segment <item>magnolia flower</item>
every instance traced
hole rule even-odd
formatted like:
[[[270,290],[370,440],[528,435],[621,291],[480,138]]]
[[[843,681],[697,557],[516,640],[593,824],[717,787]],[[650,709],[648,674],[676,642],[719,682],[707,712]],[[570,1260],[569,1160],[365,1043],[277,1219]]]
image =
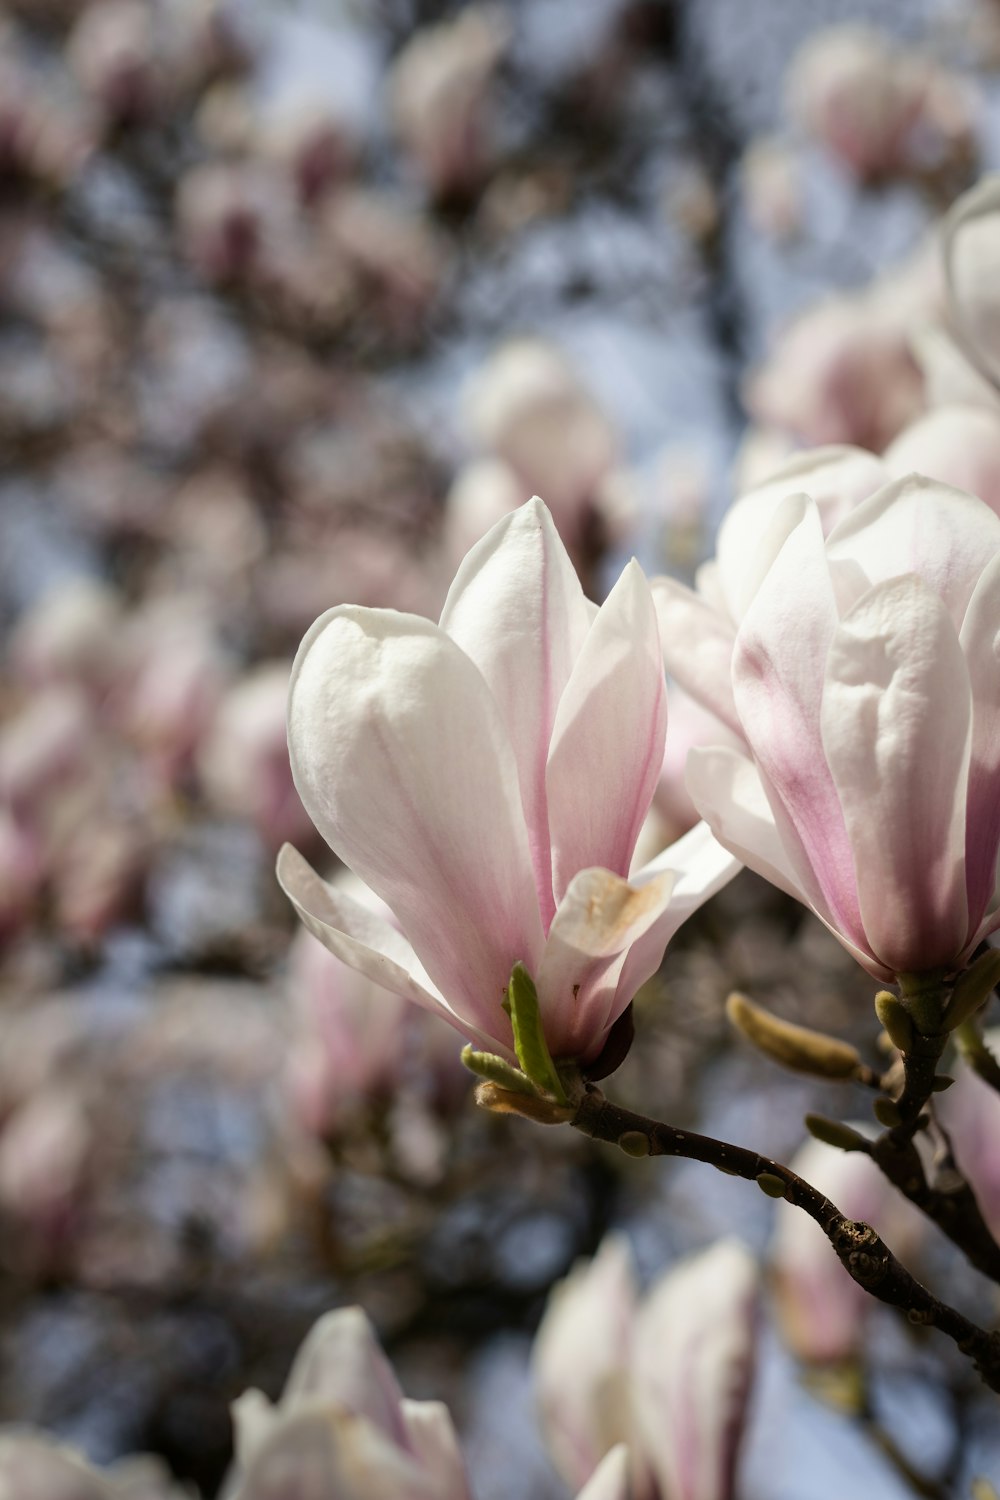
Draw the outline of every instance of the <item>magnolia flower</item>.
[[[667,941],[684,919],[738,870],[701,827],[629,880],[630,861],[662,764],[667,701],[656,618],[646,579],[633,560],[599,611],[587,602],[545,506],[537,499],[500,521],[464,559],[437,626],[420,617],[344,605],[320,617],[302,643],[293,668],[289,707],[289,758],[302,802],[333,849],[394,912],[400,931],[324,884],[289,846],[279,856],[278,877],[304,922],[334,953],[385,987],[441,1013],[467,1037],[510,1059],[513,1035],[503,1003],[515,963],[523,962],[536,983],[546,1041],[553,1057],[593,1062],[640,985],[655,972]]]
[[[819,32],[807,42],[793,60],[787,81],[791,116],[861,178],[908,170],[938,159],[961,159],[972,150],[973,122],[970,101],[960,79],[936,66],[917,52],[900,47],[897,40],[863,25],[844,25]]]
[[[782,1201],[777,1207],[770,1257],[773,1284],[781,1331],[796,1356],[807,1363],[828,1364],[845,1362],[860,1353],[866,1325],[874,1304],[869,1294],[846,1272],[823,1230],[805,1213]],[[792,1170],[834,1201],[847,1217],[872,1224],[905,1260],[921,1236],[925,1221],[901,1196],[864,1152],[846,1152],[809,1139],[791,1161]]]
[[[465,401],[468,424],[475,437],[518,476],[527,493],[545,494],[561,535],[571,546],[579,545],[593,508],[600,509],[600,488],[615,466],[618,442],[608,418],[578,377],[575,369],[559,350],[539,339],[514,339],[501,346],[469,381]]]
[[[769,357],[746,381],[743,396],[751,417],[758,425],[786,430],[804,444],[855,443],[879,451],[925,409],[924,379],[913,348],[913,332],[919,322],[939,318],[944,298],[938,242],[929,238],[907,261],[895,266],[861,290],[833,295],[805,309],[782,333]]]
[[[641,1301],[637,1297],[626,1243],[615,1237],[606,1240],[592,1262],[578,1266],[554,1292],[537,1334],[533,1359],[543,1431],[555,1462],[572,1485],[604,1471],[601,1458],[627,1440],[634,1500],[729,1500],[734,1492],[736,1462],[750,1386],[756,1330],[759,1272],[747,1250],[735,1240],[724,1240],[670,1269]]]
[[[808,905],[873,977],[885,982],[903,974],[957,969],[1000,920],[994,889],[1000,831],[1000,754],[995,643],[1000,605],[1000,520],[981,500],[913,475],[879,489],[836,525],[825,542],[819,509],[804,496],[786,496],[773,523],[784,541],[743,614],[727,678],[720,658],[716,684],[720,712],[733,714],[750,753],[721,748],[693,750],[688,761],[688,785],[695,803],[722,843],[758,872]]]
[[[362,1309],[352,1306],[326,1315],[315,1325],[298,1354],[279,1402],[273,1406],[261,1392],[249,1391],[234,1404],[237,1468],[226,1490],[228,1500],[280,1500],[289,1494],[336,1496],[338,1500],[469,1500],[470,1492],[450,1417],[442,1403],[407,1401]]]

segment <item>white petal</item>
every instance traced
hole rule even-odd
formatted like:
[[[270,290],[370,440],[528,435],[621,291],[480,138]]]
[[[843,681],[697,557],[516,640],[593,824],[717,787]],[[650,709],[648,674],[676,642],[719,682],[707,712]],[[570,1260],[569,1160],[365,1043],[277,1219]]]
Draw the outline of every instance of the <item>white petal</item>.
[[[795,864],[798,882],[812,903],[828,911],[837,927],[856,943],[863,944],[852,853],[836,787],[823,751],[820,718],[826,657],[839,620],[818,511],[811,505],[782,549],[750,605],[737,636],[733,662],[733,690],[744,731],[772,805],[786,851]]]
[[[741,498],[731,508],[721,524],[717,541],[717,558],[720,580],[732,619],[739,622],[789,534],[799,524],[808,501],[802,483],[788,489],[773,480],[761,489]]]
[[[289,708],[289,747],[293,772],[303,804],[333,849],[392,909],[430,976],[456,1012],[490,1034],[510,1037],[500,1006],[513,964],[522,959],[531,970],[540,956],[543,938],[513,754],[495,701],[479,671],[446,634],[425,619],[343,605],[318,620],[302,644],[293,669]]]
[[[872,953],[894,973],[926,970],[953,963],[965,946],[968,923],[964,865],[966,790],[970,751],[971,689],[964,655],[944,605],[919,578],[908,575],[874,587],[842,621],[830,648],[822,711],[823,744],[837,786],[854,855],[862,920]]]
[[[628,1450],[624,1444],[619,1444],[608,1453],[590,1479],[577,1496],[577,1500],[630,1500],[630,1492],[628,1466]]]
[[[285,844],[279,854],[276,873],[279,882],[305,927],[337,958],[394,995],[398,995],[445,1019],[461,1034],[481,1046],[514,1057],[508,1041],[495,1038],[456,1015],[428,979],[410,943],[394,926],[345,892],[323,881],[292,846]]]
[[[401,1449],[409,1449],[409,1440],[401,1406],[403,1394],[390,1363],[381,1348],[368,1319],[361,1307],[349,1306],[325,1314],[313,1326],[296,1355],[278,1406],[283,1413],[317,1396],[373,1424]]]
[[[693,801],[718,841],[749,868],[811,909],[866,970],[882,982],[890,981],[894,974],[835,927],[828,910],[811,898],[802,885],[775,822],[775,815],[756,766],[746,756],[725,747],[692,750],[688,757],[687,784]]]
[[[889,481],[891,474],[875,456],[864,449],[841,445],[806,450],[793,456],[763,484],[736,500],[722,521],[718,535],[717,554],[725,592],[734,619],[741,619],[768,567],[798,521],[795,507],[782,508],[783,499],[807,495],[818,507],[825,535],[862,500]]]
[[[694,700],[719,718],[722,724],[742,738],[742,732],[732,696],[731,665],[735,628],[730,620],[698,594],[672,578],[653,579],[650,586],[658,619],[664,662],[669,673]]]
[[[1000,547],[1000,520],[982,500],[920,475],[909,475],[880,489],[835,528],[828,541],[827,550],[830,560],[854,567],[870,585],[907,573],[917,573],[944,602],[958,631],[978,577]]]
[[[651,802],[662,763],[667,715],[666,692],[658,627],[649,588],[637,562],[626,567],[592,625],[557,709],[546,774],[553,869],[553,887],[557,905],[577,871],[598,866],[626,876],[638,835]]]
[[[544,923],[548,925],[554,911],[545,769],[557,707],[594,616],[547,508],[536,498],[503,519],[471,550],[459,568],[442,612],[441,626],[481,670],[496,699],[516,757],[523,804]]]
[[[569,1484],[581,1485],[592,1473],[605,1452],[627,1434],[626,1371],[635,1313],[636,1289],[628,1241],[617,1235],[608,1235],[591,1261],[578,1262],[567,1277],[553,1289],[533,1343],[532,1364],[542,1430],[553,1460]]]
[[[675,1500],[731,1500],[735,1492],[735,1469],[750,1387],[756,1337],[759,1271],[748,1251],[735,1240],[724,1240],[669,1271],[647,1296],[637,1320],[632,1369],[637,1441],[657,1481],[660,1494]]]
[[[403,1399],[402,1409],[411,1447],[423,1472],[429,1481],[434,1500],[469,1500],[470,1494],[464,1463],[451,1417],[443,1402]]]

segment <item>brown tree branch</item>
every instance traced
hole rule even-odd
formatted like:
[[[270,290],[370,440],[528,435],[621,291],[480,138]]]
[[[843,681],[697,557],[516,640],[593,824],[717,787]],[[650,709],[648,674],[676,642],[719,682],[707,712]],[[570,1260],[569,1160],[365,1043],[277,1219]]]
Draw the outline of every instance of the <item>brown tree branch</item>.
[[[754,1151],[662,1123],[611,1103],[595,1086],[589,1084],[569,1122],[587,1136],[617,1145],[631,1156],[671,1156],[704,1162],[730,1175],[757,1182],[763,1190],[802,1209],[820,1226],[853,1280],[881,1302],[904,1309],[912,1322],[934,1327],[953,1340],[963,1354],[971,1360],[986,1385],[1000,1394],[1000,1333],[983,1329],[931,1294],[901,1264],[870,1225],[846,1218],[829,1199],[785,1166]],[[520,1100],[512,1095],[510,1107],[517,1111]],[[569,1112],[558,1111],[564,1120]]]

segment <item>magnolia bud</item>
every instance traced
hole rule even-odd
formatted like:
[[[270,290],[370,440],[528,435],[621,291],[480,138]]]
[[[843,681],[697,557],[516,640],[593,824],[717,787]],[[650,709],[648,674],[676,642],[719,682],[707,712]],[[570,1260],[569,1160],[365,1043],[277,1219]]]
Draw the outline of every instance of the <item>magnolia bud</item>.
[[[728,996],[726,1007],[729,1020],[751,1043],[775,1061],[792,1070],[826,1078],[843,1079],[852,1077],[860,1065],[860,1056],[852,1045],[814,1030],[781,1020],[737,991]]]

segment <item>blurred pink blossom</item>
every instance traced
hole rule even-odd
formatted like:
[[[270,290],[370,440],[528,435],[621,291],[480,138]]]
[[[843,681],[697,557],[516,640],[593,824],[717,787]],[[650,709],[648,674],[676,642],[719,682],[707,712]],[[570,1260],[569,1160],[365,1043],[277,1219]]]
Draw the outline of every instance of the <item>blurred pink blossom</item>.
[[[869,1294],[850,1277],[820,1227],[800,1209],[783,1202],[777,1206],[770,1261],[781,1332],[797,1357],[811,1364],[834,1364],[857,1358],[862,1353],[864,1334],[874,1305]],[[906,1263],[924,1237],[925,1223],[918,1211],[905,1201],[864,1152],[847,1153],[811,1139],[793,1157],[790,1168],[832,1200],[846,1217],[871,1224],[890,1244]]]
[[[511,26],[505,11],[496,4],[467,5],[455,18],[417,29],[395,60],[389,80],[390,107],[395,130],[404,150],[435,198],[464,193],[477,188],[490,167],[494,150],[491,84],[510,40]]]
[[[607,1239],[592,1262],[578,1266],[555,1290],[538,1331],[533,1358],[544,1435],[558,1466],[571,1485],[586,1481],[617,1442],[627,1441],[634,1500],[733,1500],[735,1471],[750,1389],[756,1338],[759,1271],[746,1249],[735,1240],[724,1240],[670,1268],[640,1301],[637,1297],[624,1241]]]

